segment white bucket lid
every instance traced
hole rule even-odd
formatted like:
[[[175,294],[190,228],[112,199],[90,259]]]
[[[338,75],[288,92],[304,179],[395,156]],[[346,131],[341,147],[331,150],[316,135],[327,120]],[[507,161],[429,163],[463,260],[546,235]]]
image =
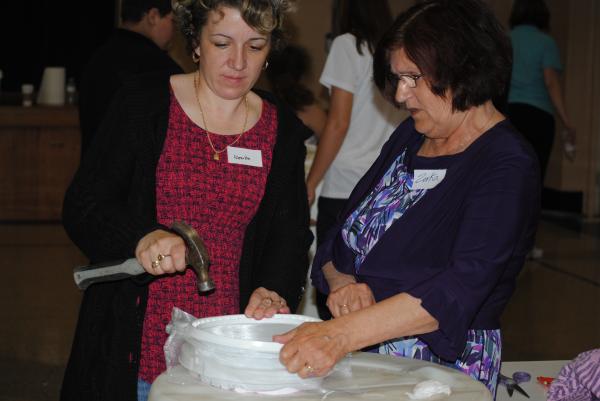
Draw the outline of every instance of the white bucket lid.
[[[282,345],[272,341],[272,336],[276,334],[282,334],[296,327],[305,322],[318,322],[320,319],[302,315],[286,314],[279,314],[260,320],[249,318],[242,314],[198,319],[192,323],[193,329],[188,332],[189,336],[197,341],[235,348],[262,352],[279,353]]]

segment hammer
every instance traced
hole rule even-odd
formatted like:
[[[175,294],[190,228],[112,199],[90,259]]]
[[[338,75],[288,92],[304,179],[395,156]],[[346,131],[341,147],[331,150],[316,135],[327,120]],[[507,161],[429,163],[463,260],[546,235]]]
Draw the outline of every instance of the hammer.
[[[76,267],[73,272],[76,285],[83,290],[93,284],[103,282],[115,281],[127,278],[141,274],[145,272],[144,268],[139,263],[136,258],[132,258],[124,260]],[[207,251],[202,240],[194,229],[188,225],[182,222],[174,222],[170,228],[183,239],[186,245],[186,263],[194,269],[197,275],[197,284],[199,292],[206,292],[214,289],[215,285],[208,273],[208,268],[210,263]]]

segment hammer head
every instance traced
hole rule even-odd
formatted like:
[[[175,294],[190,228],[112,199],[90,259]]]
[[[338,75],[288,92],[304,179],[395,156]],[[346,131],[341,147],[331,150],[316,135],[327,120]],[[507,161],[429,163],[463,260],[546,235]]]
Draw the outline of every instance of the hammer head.
[[[209,276],[208,269],[210,263],[208,253],[203,242],[195,230],[188,225],[182,222],[173,222],[171,229],[180,236],[182,237],[186,245],[187,250],[186,261],[195,271],[197,275],[197,284],[199,292],[205,292],[215,289],[215,284]]]

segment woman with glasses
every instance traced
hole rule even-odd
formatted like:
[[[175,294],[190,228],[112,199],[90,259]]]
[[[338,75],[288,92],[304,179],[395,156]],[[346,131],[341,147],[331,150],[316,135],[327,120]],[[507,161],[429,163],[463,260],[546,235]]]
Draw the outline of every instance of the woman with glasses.
[[[374,58],[375,83],[392,103],[405,105],[411,116],[396,129],[375,162],[354,189],[332,234],[318,250],[312,268],[314,286],[329,294],[327,304],[335,318],[329,321],[302,326],[275,339],[285,344],[279,357],[290,371],[303,376],[326,374],[347,352],[369,347],[375,352],[435,362],[458,369],[484,383],[494,395],[501,361],[500,316],[515,287],[516,278],[533,243],[539,207],[538,163],[531,148],[491,102],[506,86],[511,66],[511,51],[509,39],[489,8],[480,0],[427,0],[419,3],[400,15],[378,45]]]

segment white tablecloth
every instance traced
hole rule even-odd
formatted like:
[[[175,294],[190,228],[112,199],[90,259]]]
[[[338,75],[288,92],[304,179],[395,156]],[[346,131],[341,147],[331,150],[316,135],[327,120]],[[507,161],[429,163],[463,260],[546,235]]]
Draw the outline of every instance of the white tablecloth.
[[[149,401],[218,401],[227,400],[262,401],[267,400],[272,401],[287,400],[291,401],[352,400],[405,401],[409,400],[407,393],[412,392],[415,384],[424,380],[431,379],[450,385],[453,393],[449,396],[441,395],[433,398],[437,401],[443,400],[454,401],[491,401],[491,395],[484,385],[458,371],[428,362],[367,353],[355,353],[349,360],[350,368],[343,371],[335,372],[324,379],[321,390],[303,391],[284,396],[263,395],[254,393],[241,394],[212,387],[190,376],[186,370],[180,366],[173,369],[170,375],[166,373],[161,374],[152,385]]]
[[[505,387],[499,384],[496,400],[499,401],[546,401],[546,389],[541,384],[537,382],[537,376],[543,376],[556,378],[561,368],[570,361],[559,360],[557,361],[537,361],[515,362],[502,362],[501,374],[512,378],[513,373],[519,371],[528,372],[531,376],[531,380],[526,383],[521,383],[520,385],[530,397],[529,399],[515,391],[512,397],[509,397]]]

